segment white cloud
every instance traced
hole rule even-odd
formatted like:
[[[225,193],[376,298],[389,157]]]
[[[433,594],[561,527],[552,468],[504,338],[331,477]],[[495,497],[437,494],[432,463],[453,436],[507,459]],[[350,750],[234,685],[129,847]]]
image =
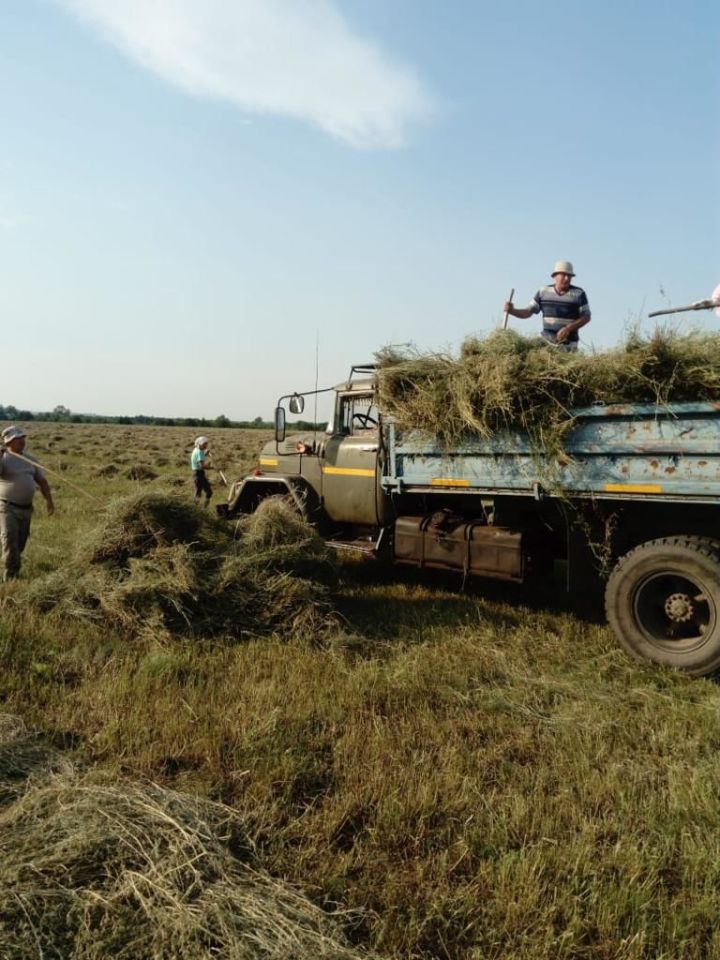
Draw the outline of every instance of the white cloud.
[[[406,142],[408,127],[431,114],[431,99],[413,70],[392,60],[376,45],[354,33],[333,0],[55,0],[59,4],[95,26],[104,37],[145,68],[192,93],[233,102],[247,112],[279,114],[301,119],[356,147],[400,147]]]

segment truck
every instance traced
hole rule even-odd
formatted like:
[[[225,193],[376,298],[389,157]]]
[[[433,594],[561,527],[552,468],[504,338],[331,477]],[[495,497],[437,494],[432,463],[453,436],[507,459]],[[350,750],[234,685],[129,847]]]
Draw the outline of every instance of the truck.
[[[526,432],[509,428],[486,438],[470,434],[455,444],[413,429],[401,429],[394,417],[384,414],[378,403],[378,372],[373,364],[354,365],[347,379],[327,391],[310,390],[281,396],[275,411],[275,437],[261,451],[255,470],[232,484],[220,511],[230,518],[253,512],[265,497],[283,495],[331,544],[418,568],[456,570],[461,577],[493,578],[519,584],[551,575],[576,610],[596,598],[620,644],[633,657],[705,677],[720,669],[720,402],[598,405],[571,410],[561,455],[538,453]],[[334,391],[334,413],[326,429],[287,434],[287,413],[302,414],[307,397]]]

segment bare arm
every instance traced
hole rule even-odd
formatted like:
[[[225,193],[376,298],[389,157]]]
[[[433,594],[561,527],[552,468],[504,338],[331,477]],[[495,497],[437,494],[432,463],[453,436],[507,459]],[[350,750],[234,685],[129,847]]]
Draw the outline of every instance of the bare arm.
[[[52,515],[55,509],[51,490],[48,482],[45,477],[38,477],[36,480],[38,486],[46,502],[48,515]]]
[[[591,315],[587,314],[574,321],[569,323],[558,331],[556,339],[559,344],[565,342],[569,335],[576,330],[578,330],[588,324],[591,319]]]
[[[519,319],[527,319],[534,315],[534,312],[532,308],[515,308],[511,300],[504,303],[504,312]]]

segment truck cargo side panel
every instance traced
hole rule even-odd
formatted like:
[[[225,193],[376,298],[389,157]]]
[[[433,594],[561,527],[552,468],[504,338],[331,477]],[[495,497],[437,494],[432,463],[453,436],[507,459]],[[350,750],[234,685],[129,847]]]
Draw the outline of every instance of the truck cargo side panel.
[[[527,435],[518,431],[506,431],[486,440],[472,438],[450,449],[435,438],[427,438],[415,432],[400,435],[390,423],[388,443],[394,446],[391,467],[382,481],[388,490],[420,489],[535,495],[546,494],[690,501],[720,503],[720,412],[715,404],[677,404],[664,407],[600,407],[577,411],[574,423],[564,437],[562,454],[553,458],[534,450]]]

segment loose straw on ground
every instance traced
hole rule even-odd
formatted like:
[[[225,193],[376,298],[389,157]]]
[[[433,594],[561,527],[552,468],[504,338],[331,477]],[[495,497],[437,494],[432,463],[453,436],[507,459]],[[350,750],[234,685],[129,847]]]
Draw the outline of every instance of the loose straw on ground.
[[[0,956],[5,960],[25,960],[30,957],[134,960],[139,957],[203,960],[219,957],[235,960],[370,960],[347,943],[340,928],[341,914],[333,918],[288,885],[271,878],[258,861],[243,821],[228,807],[153,784],[103,778],[96,772],[83,775],[51,747],[26,730],[18,718],[0,716],[0,806]]]

